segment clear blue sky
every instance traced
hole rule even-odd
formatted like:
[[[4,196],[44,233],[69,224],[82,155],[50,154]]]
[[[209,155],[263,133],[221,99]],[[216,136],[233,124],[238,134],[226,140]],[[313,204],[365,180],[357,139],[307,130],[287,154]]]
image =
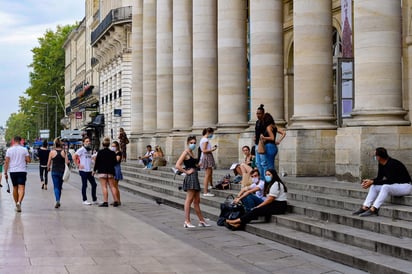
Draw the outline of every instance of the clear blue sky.
[[[17,113],[19,109],[18,100],[20,96],[25,96],[25,91],[29,86],[29,75],[30,71],[28,67],[32,62],[32,54],[31,49],[38,46],[38,38],[43,36],[48,29],[55,31],[57,25],[62,25],[73,24],[82,20],[85,14],[85,0],[0,0],[0,104],[0,126],[4,126],[11,113]]]

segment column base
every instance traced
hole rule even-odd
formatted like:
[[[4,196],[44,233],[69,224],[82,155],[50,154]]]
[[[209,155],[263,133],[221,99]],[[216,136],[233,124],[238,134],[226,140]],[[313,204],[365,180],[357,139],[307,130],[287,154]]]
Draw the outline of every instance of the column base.
[[[321,129],[313,130],[300,130],[288,129],[286,137],[279,146],[279,151],[278,156],[279,162],[279,166],[278,170],[280,173],[285,172],[290,175],[297,176],[335,176],[335,142],[336,130],[325,130]]]
[[[410,156],[412,152],[412,128],[403,126],[394,126],[390,127],[350,127],[338,129],[336,140],[336,179],[354,182],[359,182],[364,178],[374,178],[377,174],[378,163],[373,160],[374,152],[377,147],[385,147],[388,151],[389,156],[397,159],[404,163],[409,170],[412,165],[412,160]]]

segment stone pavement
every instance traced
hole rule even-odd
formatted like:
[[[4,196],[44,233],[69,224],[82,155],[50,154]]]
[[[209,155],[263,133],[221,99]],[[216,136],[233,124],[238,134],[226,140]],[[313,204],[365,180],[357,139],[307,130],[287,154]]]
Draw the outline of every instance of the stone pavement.
[[[54,209],[54,195],[51,181],[47,191],[42,190],[37,174],[37,164],[30,164],[27,187],[21,213],[15,213],[12,196],[6,192],[5,186],[0,191],[0,273],[170,273],[193,273],[197,272],[218,273],[365,273],[355,269],[320,258],[272,241],[266,240],[242,231],[231,232],[224,227],[219,227],[211,220],[212,228],[183,229],[183,211],[163,205],[158,205],[153,201],[122,191],[122,206],[117,208],[100,208],[96,206],[86,206],[81,204],[80,177],[73,172],[69,182],[64,184],[60,209]],[[99,199],[101,200],[101,190],[98,186]],[[192,222],[197,224],[195,215]]]

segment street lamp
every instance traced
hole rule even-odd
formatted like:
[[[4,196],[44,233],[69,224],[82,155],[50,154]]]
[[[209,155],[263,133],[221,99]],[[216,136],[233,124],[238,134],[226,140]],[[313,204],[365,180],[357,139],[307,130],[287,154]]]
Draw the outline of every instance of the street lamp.
[[[45,96],[55,98],[55,132],[54,137],[57,138],[57,96],[53,95],[48,95],[43,93],[43,94],[40,95]]]
[[[45,102],[35,101],[35,103],[46,105],[46,125],[47,129],[46,127],[47,130],[49,125],[48,121],[50,120],[48,120],[49,116],[48,108],[48,104],[47,101],[45,104]]]

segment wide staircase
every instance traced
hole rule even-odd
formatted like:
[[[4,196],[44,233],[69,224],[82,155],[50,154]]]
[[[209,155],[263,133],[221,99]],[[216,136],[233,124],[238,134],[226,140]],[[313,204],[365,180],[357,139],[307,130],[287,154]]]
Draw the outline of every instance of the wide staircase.
[[[271,240],[282,243],[309,253],[372,273],[412,273],[412,196],[390,198],[381,208],[377,217],[363,217],[353,216],[352,212],[358,209],[366,197],[367,191],[362,189],[359,184],[338,181],[333,177],[283,177],[288,189],[289,212],[285,215],[272,216],[271,222],[267,223],[258,220],[246,226],[246,231]],[[182,182],[184,177],[173,173],[170,167],[161,167],[157,170],[144,169],[131,162],[122,164],[124,179],[120,184],[122,191],[126,190],[153,199],[160,203],[183,209],[185,192],[181,190]],[[204,215],[215,222],[220,212],[220,205],[230,193],[235,195],[240,189],[240,185],[232,185],[232,190],[212,190],[216,197],[201,197],[201,208]],[[230,170],[214,170],[214,182],[220,180]],[[199,171],[199,176],[202,183],[204,173]]]

